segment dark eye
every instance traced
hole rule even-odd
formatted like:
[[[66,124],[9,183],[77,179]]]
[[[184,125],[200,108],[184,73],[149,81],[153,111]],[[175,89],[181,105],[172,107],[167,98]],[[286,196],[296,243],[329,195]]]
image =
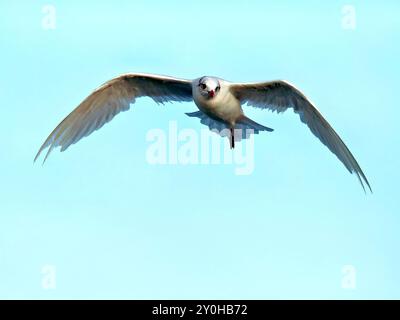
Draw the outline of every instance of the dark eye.
[[[216,89],[216,91],[219,91],[220,90],[220,86],[217,86]]]
[[[201,83],[200,86],[201,89],[204,90],[206,89],[206,85],[203,83]]]

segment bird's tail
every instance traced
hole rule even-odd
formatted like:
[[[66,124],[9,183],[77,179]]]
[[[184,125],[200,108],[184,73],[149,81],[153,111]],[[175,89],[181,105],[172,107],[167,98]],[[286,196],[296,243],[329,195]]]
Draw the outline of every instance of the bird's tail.
[[[254,130],[254,133],[258,135],[259,131],[266,131],[271,132],[274,130],[273,129],[262,125],[243,115],[240,120],[236,123],[235,129],[241,129],[243,130],[250,129]]]
[[[201,119],[201,123],[209,127],[209,129],[215,132],[224,137],[228,137],[230,141],[231,148],[234,148],[235,142],[239,142],[243,139],[248,139],[251,134],[257,134],[262,131],[266,131],[270,132],[274,130],[258,123],[243,115],[237,123],[236,123],[234,128],[231,128],[228,124],[224,122],[210,117],[206,114],[201,111],[197,111],[190,113],[185,113],[190,117],[197,117]]]

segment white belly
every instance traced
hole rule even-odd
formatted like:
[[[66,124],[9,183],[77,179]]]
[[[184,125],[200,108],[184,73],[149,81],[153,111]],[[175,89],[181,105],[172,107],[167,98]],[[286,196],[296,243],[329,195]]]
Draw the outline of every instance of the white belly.
[[[240,103],[229,91],[221,89],[214,98],[207,99],[201,95],[196,93],[193,95],[194,101],[200,110],[206,113],[214,116],[230,124],[230,125],[234,125],[237,121],[243,114],[243,112]]]

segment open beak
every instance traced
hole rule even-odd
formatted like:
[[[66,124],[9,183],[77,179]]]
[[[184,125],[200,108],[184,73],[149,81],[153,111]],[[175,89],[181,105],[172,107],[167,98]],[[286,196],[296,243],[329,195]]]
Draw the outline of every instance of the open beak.
[[[214,90],[210,90],[208,93],[209,97],[212,98],[215,96],[215,91]]]

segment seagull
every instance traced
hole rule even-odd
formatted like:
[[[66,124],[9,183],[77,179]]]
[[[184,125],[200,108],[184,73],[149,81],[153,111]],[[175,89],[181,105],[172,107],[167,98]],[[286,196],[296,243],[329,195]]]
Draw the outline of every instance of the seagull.
[[[372,191],[369,183],[361,168],[348,148],[339,136],[310,100],[298,89],[287,81],[279,80],[266,82],[244,83],[233,83],[217,77],[205,76],[191,80],[153,74],[137,73],[127,73],[119,76],[108,81],[95,90],[58,125],[47,138],[39,150],[34,160],[35,162],[45,148],[49,148],[43,162],[44,163],[53,149],[60,146],[61,153],[72,145],[101,127],[119,113],[128,110],[130,106],[137,98],[146,96],[152,98],[156,103],[194,101],[199,111],[185,113],[190,117],[196,117],[213,132],[229,132],[230,146],[235,148],[235,142],[249,137],[249,132],[255,134],[264,131],[270,132],[274,130],[262,125],[245,116],[242,107],[245,104],[262,109],[267,109],[280,113],[291,109],[300,116],[300,120],[308,126],[311,131],[343,164],[350,173],[355,173],[365,192],[365,185]]]

